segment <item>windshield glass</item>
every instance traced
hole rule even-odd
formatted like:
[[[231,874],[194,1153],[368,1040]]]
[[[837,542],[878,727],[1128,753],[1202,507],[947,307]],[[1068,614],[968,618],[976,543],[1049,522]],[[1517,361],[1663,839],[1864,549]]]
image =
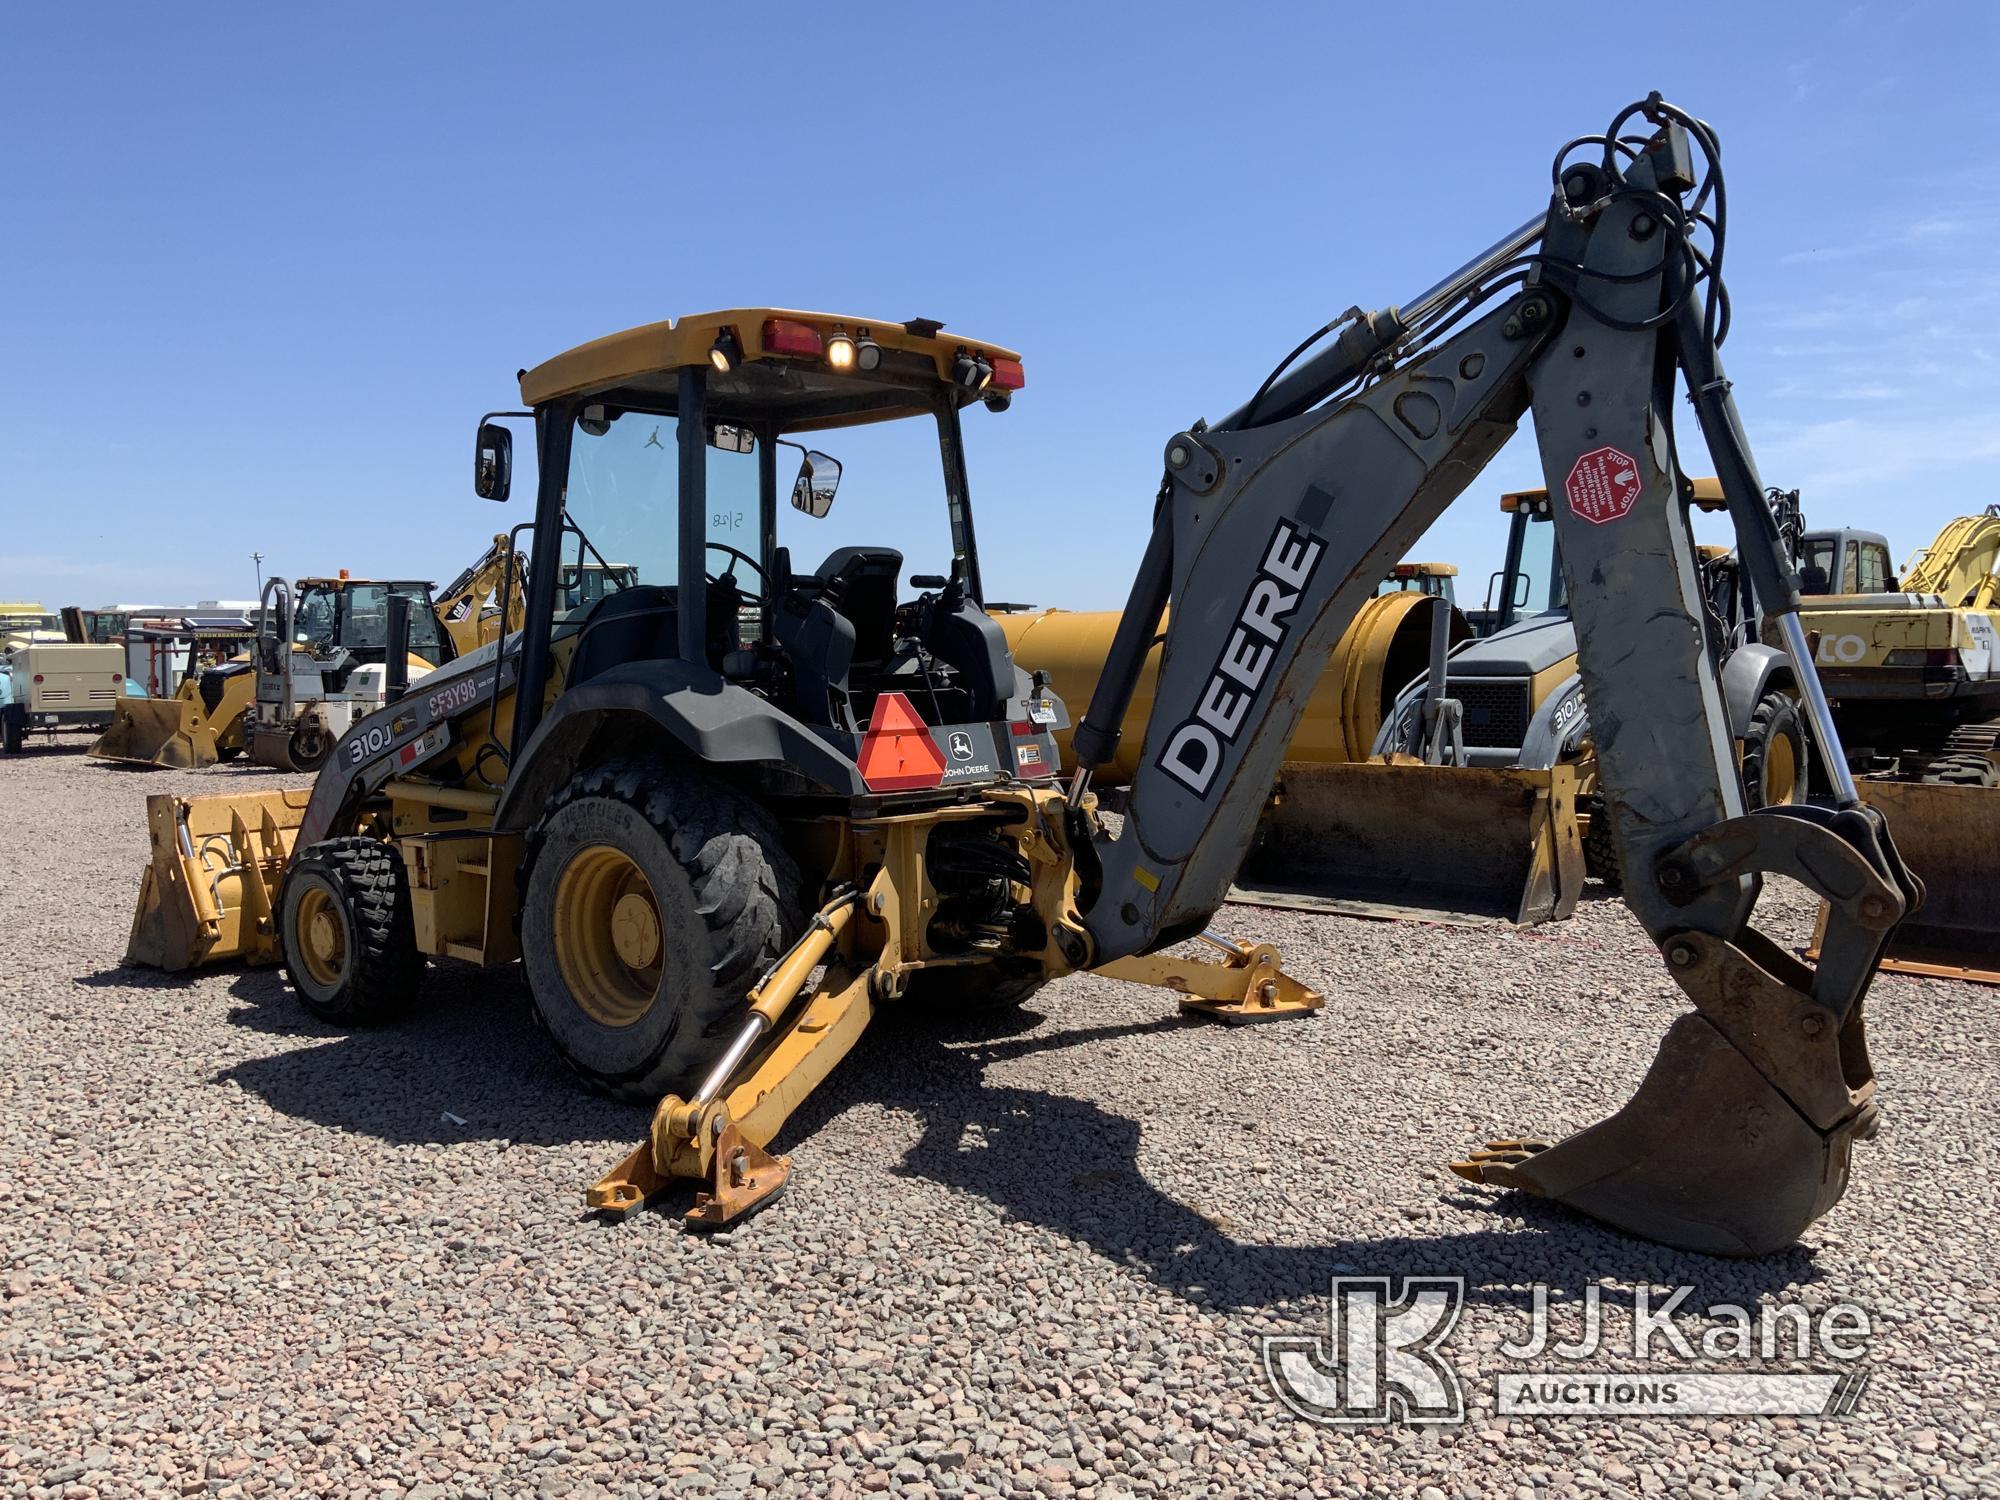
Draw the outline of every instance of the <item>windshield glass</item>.
[[[1559,611],[1567,608],[1566,585],[1559,562],[1553,521],[1545,516],[1532,516],[1526,524],[1514,597],[1518,614],[1530,614]]]
[[[1807,595],[1826,595],[1832,590],[1832,576],[1836,546],[1836,538],[1806,538],[1802,551],[1799,572],[1801,593]]]
[[[422,587],[414,584],[350,584],[345,595],[347,618],[340,637],[343,648],[357,652],[385,652],[388,644],[388,601],[392,594],[409,599],[409,651],[435,665],[440,661],[437,620]]]
[[[679,466],[675,417],[631,411],[608,419],[586,408],[573,434],[566,501],[567,514],[589,543],[571,534],[564,542],[557,602],[559,616],[635,586],[676,587],[679,561]],[[708,496],[707,536],[737,548],[759,562],[758,456],[705,446]],[[755,574],[724,552],[708,551],[703,570],[717,577],[736,569],[741,586],[754,593],[759,586]]]
[[[787,435],[789,441],[827,452],[842,464],[842,477],[828,516],[819,518],[793,508],[789,499],[802,456],[799,447],[778,447],[778,542],[789,549],[795,574],[812,574],[835,550],[850,546],[897,549],[903,556],[898,597],[914,595],[906,580],[913,574],[949,574],[955,550],[943,482],[936,424],[928,418],[917,418]],[[990,596],[1001,597],[1003,586],[991,578],[984,580]],[[976,505],[979,479],[972,480]],[[999,524],[988,511],[988,527]],[[1032,588],[1035,580],[1026,580],[1020,587]]]
[[[337,596],[331,589],[310,585],[301,594],[293,613],[293,643],[330,648],[334,641],[336,632]]]

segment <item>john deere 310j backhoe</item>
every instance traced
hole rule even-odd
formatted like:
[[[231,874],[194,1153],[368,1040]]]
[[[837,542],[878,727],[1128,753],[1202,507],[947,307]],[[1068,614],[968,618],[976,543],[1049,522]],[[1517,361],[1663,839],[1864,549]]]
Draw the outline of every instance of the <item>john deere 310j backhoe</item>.
[[[540,474],[525,629],[446,667],[344,735],[310,795],[152,801],[153,848],[134,952],[175,966],[236,954],[282,958],[304,1003],[333,1021],[382,1020],[411,1002],[426,954],[525,964],[536,1012],[571,1065],[600,1088],[658,1102],[649,1140],[589,1192],[598,1207],[625,1210],[678,1180],[696,1183],[695,1222],[723,1223],[769,1199],[790,1170],[768,1143],[882,1005],[1002,1002],[1080,968],[1169,984],[1221,1015],[1253,1020],[1318,1004],[1247,943],[1207,965],[1165,951],[1208,933],[1331,643],[1399,557],[1532,409],[1570,581],[1580,660],[1633,907],[1695,1008],[1673,1022],[1640,1092],[1613,1117],[1555,1145],[1509,1138],[1455,1165],[1462,1175],[1549,1196],[1634,1233],[1705,1251],[1755,1254],[1786,1244],[1839,1198],[1876,1113],[1860,1009],[1885,937],[1920,893],[1849,784],[1835,809],[1744,811],[1708,650],[1670,415],[1684,374],[1766,612],[1789,621],[1797,603],[1718,362],[1722,195],[1713,134],[1655,96],[1560,153],[1548,209],[1411,303],[1341,318],[1226,419],[1172,436],[1142,565],[1076,746],[1084,769],[1064,784],[1053,775],[1062,704],[1014,665],[983,600],[959,420],[964,406],[1004,407],[1024,382],[1018,356],[922,320],[896,324],[762,309],[690,317],[600,338],[523,374]],[[897,587],[903,559],[892,547],[839,547],[808,573],[779,544],[779,446],[860,423],[908,417],[934,424],[953,545],[947,571]],[[1122,828],[1099,821],[1088,768],[1112,758],[1127,699],[1170,599],[1157,691]],[[1749,925],[1765,873],[1796,878],[1835,905],[1820,963],[1808,968]],[[512,462],[509,432],[492,420],[479,429],[477,488],[503,498]],[[838,466],[809,451],[790,494],[801,511],[824,514]],[[560,580],[599,568],[602,597],[567,608]],[[713,517],[755,514],[755,535],[717,540]]]

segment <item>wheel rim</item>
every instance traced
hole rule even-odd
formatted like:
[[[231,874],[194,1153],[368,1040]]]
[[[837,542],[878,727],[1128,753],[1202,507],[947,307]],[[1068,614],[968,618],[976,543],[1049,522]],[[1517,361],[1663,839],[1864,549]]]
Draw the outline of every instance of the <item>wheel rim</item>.
[[[337,987],[344,972],[347,956],[346,932],[332,894],[319,886],[307,887],[299,903],[295,917],[298,955],[310,978],[318,985],[328,990]]]
[[[1797,746],[1790,734],[1779,734],[1772,737],[1766,749],[1764,773],[1763,801],[1768,807],[1789,805],[1796,800],[1798,764]]]
[[[656,897],[639,866],[624,852],[604,844],[579,849],[559,875],[553,899],[553,944],[558,965],[571,996],[591,1019],[606,1027],[621,1028],[635,1023],[651,1008],[660,986],[663,931]]]

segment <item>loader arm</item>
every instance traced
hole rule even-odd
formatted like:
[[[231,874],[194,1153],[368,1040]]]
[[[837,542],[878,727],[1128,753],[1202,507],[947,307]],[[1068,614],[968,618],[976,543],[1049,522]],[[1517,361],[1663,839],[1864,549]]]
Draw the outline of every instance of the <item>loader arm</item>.
[[[1788,1242],[1841,1194],[1850,1140],[1875,1123],[1859,1007],[1890,930],[1919,892],[1844,776],[1837,810],[1745,816],[1715,670],[1703,643],[1701,594],[1672,422],[1677,375],[1684,375],[1736,526],[1745,568],[1767,613],[1797,635],[1797,591],[1717,360],[1716,289],[1697,295],[1710,259],[1692,239],[1708,187],[1697,188],[1694,148],[1719,172],[1713,133],[1653,95],[1598,138],[1603,160],[1559,160],[1549,211],[1407,307],[1349,316],[1337,342],[1213,428],[1197,426],[1170,439],[1153,536],[1092,703],[1076,733],[1075,803],[1115,744],[1133,673],[1171,600],[1154,705],[1121,831],[1096,840],[1102,879],[1083,916],[1098,961],[1153,950],[1201,931],[1224,899],[1330,647],[1380,578],[1532,412],[1565,567],[1606,804],[1628,876],[1624,895],[1697,1010],[1675,1023],[1641,1092],[1621,1113],[1553,1148],[1513,1140],[1462,1165],[1462,1174],[1544,1193],[1646,1236],[1715,1253],[1755,1253]],[[1829,898],[1842,934],[1813,971],[1747,925],[1764,873],[1788,874]],[[1802,639],[1791,643],[1831,763],[1843,760]],[[1640,114],[1657,129],[1641,150],[1610,144]]]

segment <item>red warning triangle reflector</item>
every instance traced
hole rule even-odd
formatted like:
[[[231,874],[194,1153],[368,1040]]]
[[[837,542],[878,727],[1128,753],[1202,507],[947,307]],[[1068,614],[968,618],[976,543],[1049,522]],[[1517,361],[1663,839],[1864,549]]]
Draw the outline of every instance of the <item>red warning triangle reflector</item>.
[[[940,784],[946,763],[929,731],[905,694],[886,692],[878,697],[857,759],[864,782],[874,791],[926,789]]]

